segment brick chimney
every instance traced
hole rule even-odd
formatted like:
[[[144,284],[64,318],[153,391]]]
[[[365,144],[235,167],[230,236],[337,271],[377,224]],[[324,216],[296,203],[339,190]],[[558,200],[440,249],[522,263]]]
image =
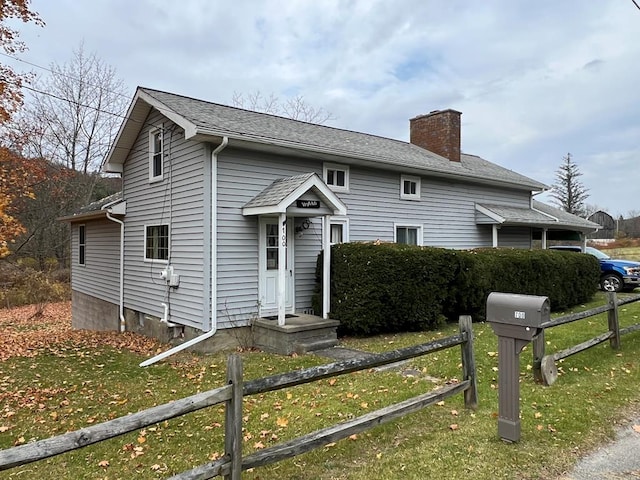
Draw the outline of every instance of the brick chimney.
[[[450,109],[433,111],[428,114],[418,116],[410,119],[410,143],[418,146],[449,159],[451,161],[460,162],[461,146],[460,134],[461,124],[461,112]]]

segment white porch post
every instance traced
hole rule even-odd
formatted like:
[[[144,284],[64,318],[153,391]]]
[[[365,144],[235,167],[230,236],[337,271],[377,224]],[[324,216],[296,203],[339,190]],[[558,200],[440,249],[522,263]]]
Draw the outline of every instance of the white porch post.
[[[492,246],[495,248],[499,247],[498,246],[498,226],[497,224],[493,224],[492,227]]]
[[[330,217],[328,214],[323,217],[323,233],[322,237],[323,259],[323,283],[322,290],[323,294],[322,301],[322,319],[328,319],[329,309],[330,311],[330,271],[331,251],[330,240],[331,236]]]
[[[278,221],[280,236],[279,234],[278,249],[278,291],[277,298],[278,326],[285,326],[286,289],[287,255],[287,236],[286,213],[279,213],[279,223]]]
[[[587,243],[587,238],[586,234],[582,233],[580,233],[581,245],[582,251],[584,252],[586,251]]]
[[[544,228],[542,234],[542,249],[547,249],[547,237],[548,229],[546,228]]]

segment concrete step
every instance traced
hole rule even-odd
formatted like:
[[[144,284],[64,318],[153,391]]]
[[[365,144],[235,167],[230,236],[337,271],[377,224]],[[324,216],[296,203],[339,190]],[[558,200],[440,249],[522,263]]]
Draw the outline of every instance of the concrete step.
[[[338,344],[338,339],[324,339],[308,342],[304,342],[296,343],[294,347],[295,352],[300,355],[315,351],[320,350],[328,349],[334,347]]]

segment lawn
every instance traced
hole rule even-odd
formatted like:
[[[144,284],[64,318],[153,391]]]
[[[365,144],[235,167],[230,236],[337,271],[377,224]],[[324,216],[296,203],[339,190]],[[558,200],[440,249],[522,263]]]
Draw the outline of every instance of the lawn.
[[[504,443],[497,437],[497,340],[488,324],[474,324],[476,358],[479,381],[479,408],[475,411],[465,410],[461,396],[447,399],[444,403],[288,461],[243,473],[246,479],[369,479],[387,478],[432,479],[519,479],[558,478],[580,457],[612,435],[617,421],[640,401],[640,332],[622,337],[622,350],[613,352],[606,343],[562,361],[558,381],[549,388],[533,382],[530,347],[521,354],[521,400],[522,440],[515,444]],[[196,356],[185,352],[146,369],[138,368],[139,361],[166,347],[137,335],[70,331],[70,306],[64,303],[47,306],[44,318],[30,318],[32,307],[0,311],[0,448],[6,448],[91,425],[225,384],[226,355]],[[244,454],[360,415],[432,389],[460,376],[460,350],[456,348],[418,359],[398,369],[381,372],[366,371],[267,394],[244,398]],[[0,473],[0,478],[161,479],[216,458],[223,452],[223,409],[214,407],[60,456]],[[285,357],[256,352],[242,352],[246,380],[330,362],[313,355]],[[450,325],[440,331],[342,340],[343,346],[373,352],[382,352],[453,334],[458,326]],[[548,352],[555,352],[606,330],[605,315],[546,331]],[[621,327],[640,322],[640,301],[621,308]],[[605,303],[603,294],[599,295],[584,309]]]

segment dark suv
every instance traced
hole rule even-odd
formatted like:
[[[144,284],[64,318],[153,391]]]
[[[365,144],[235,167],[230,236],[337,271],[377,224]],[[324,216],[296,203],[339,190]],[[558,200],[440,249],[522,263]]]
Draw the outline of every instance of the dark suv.
[[[623,291],[631,291],[637,287],[640,287],[640,263],[633,261],[612,259],[604,253],[592,247],[586,247],[585,253],[591,254],[599,260],[601,272],[600,285],[601,289],[605,291],[613,291],[618,292]],[[549,249],[582,252],[581,246],[550,246]]]

